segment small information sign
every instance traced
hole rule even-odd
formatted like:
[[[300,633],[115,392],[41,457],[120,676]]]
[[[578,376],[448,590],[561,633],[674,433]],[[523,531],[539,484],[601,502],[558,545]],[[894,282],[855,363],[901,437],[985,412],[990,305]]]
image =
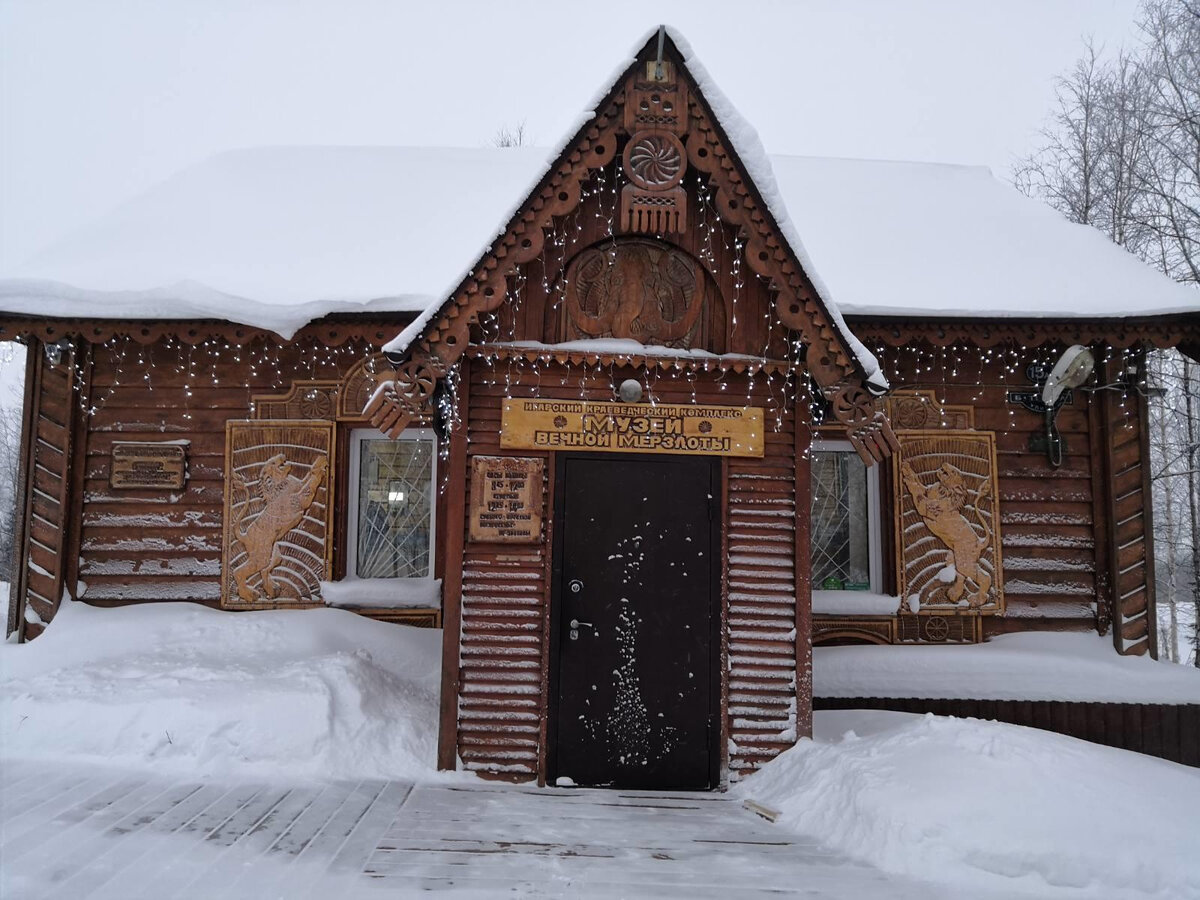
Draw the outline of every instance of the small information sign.
[[[544,461],[539,458],[477,456],[472,458],[471,480],[470,539],[474,541],[505,543],[538,543],[541,539],[543,508],[542,489]]]
[[[186,477],[186,445],[182,443],[152,442],[113,442],[110,483],[113,489],[153,489],[178,490],[184,488]]]

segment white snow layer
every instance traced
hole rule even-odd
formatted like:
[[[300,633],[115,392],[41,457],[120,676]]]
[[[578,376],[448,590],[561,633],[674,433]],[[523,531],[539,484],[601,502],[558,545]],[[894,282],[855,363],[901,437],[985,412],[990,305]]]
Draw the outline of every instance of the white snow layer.
[[[832,698],[876,697],[889,698],[970,699],[1185,704],[1200,704],[1200,670],[1141,657],[1126,657],[1116,654],[1110,638],[1090,633],[1031,632],[996,636],[981,645],[863,646],[814,647],[813,695]]]
[[[398,579],[386,578],[361,579],[349,577],[341,581],[320,583],[321,597],[328,606],[339,607],[393,609],[398,608],[440,608],[442,579],[424,578]]]
[[[427,311],[395,344],[405,344],[461,280],[546,170],[556,152],[537,148],[417,148],[275,147],[226,152],[185,170],[98,221],[40,252],[0,282],[0,310],[36,316],[124,318],[219,318],[285,334],[330,311]],[[1057,213],[997,180],[983,167],[764,155],[756,135],[714,84],[680,36],[672,32],[691,70],[832,314],[1014,317],[1135,316],[1200,310],[1198,293],[1168,280],[1090,228],[1070,224]]]
[[[898,596],[864,591],[830,590],[812,590],[812,612],[816,614],[839,615],[892,615],[899,609],[901,600]]]
[[[225,612],[187,603],[148,604],[107,609],[66,601],[43,636],[28,644],[0,646],[0,728],[4,756],[102,762],[190,774],[244,774],[250,777],[378,777],[429,780],[434,774],[441,631],[375,622],[341,610]]]
[[[958,884],[966,898],[975,890],[998,889],[1010,896],[1062,896],[1193,898],[1200,896],[1200,846],[1197,842],[1196,809],[1200,807],[1200,770],[1043,731],[985,721],[885,712],[831,711],[815,715],[815,741],[803,740],[736,787],[739,794],[782,812],[780,826],[818,836],[843,853],[891,871]]]

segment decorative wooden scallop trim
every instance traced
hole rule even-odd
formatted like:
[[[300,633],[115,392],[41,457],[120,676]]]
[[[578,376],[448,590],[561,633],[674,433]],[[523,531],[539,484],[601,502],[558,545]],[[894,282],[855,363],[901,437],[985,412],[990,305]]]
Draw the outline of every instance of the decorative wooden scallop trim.
[[[1147,343],[1161,349],[1200,342],[1200,316],[1193,314],[1152,318],[1064,320],[1026,318],[1015,321],[993,319],[945,320],[909,317],[905,319],[848,317],[855,334],[867,344],[877,343],[892,347],[907,347],[917,340],[923,340],[934,346],[943,347],[964,343],[983,348],[1012,344],[1035,348],[1046,344],[1101,344],[1120,349]]]
[[[629,96],[636,96],[649,42],[599,105],[594,120],[584,126],[462,284],[442,306],[401,364],[392,383],[377,391],[363,412],[373,425],[394,438],[430,400],[434,382],[467,350],[470,326],[505,302],[509,274],[541,253],[547,225],[578,207],[584,180],[614,158],[619,135],[628,133],[623,120]],[[745,260],[752,270],[769,280],[776,293],[776,313],[785,325],[803,335],[808,347],[807,364],[855,448],[868,464],[888,457],[897,446],[879,401],[866,391],[860,366],[789,245],[780,237],[779,227],[741,163],[728,148],[732,146],[681,60],[675,46],[668,41],[668,52],[686,93],[689,112],[688,160],[696,170],[707,173],[717,192],[716,211],[723,220],[739,228],[745,240]]]

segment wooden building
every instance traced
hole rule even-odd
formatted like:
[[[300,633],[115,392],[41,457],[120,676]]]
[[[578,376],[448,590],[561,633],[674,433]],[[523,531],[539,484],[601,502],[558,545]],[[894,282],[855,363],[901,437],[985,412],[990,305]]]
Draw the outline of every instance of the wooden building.
[[[1195,301],[1100,239],[1083,252],[1160,295],[1144,315],[1019,315],[998,310],[872,309],[843,318],[802,240],[809,241],[757,140],[680,40],[653,35],[596,103],[592,115],[539,170],[512,214],[474,259],[458,259],[468,274],[432,301],[295,309],[286,329],[227,304],[216,319],[195,302],[163,319],[158,294],[124,295],[102,312],[64,288],[33,281],[0,284],[4,337],[29,343],[19,548],[9,629],[33,639],[67,596],[98,604],[187,599],[240,611],[334,603],[378,618],[444,628],[439,765],[517,779],[663,788],[711,789],[762,764],[811,731],[813,643],[977,643],[1006,630],[1061,629],[1112,632],[1115,653],[1152,653],[1155,642],[1143,361],[1150,347],[1200,348]],[[1041,388],[1054,364],[1074,344],[1089,348],[1097,371],[1046,407]],[[472,210],[465,160],[451,154],[467,210]],[[409,173],[405,192],[437,178]],[[414,201],[403,215],[420,220],[427,206]],[[871,232],[865,219],[840,235]]]

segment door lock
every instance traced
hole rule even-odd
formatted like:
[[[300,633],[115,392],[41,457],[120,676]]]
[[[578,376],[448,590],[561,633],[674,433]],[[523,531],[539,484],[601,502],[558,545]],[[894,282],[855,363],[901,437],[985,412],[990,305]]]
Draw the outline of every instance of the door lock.
[[[581,592],[583,588],[583,581],[576,579],[569,582],[569,588],[571,592],[576,594]]]
[[[569,624],[569,628],[570,628],[568,636],[570,640],[575,641],[579,639],[579,626],[585,626],[590,628],[594,628],[593,624],[588,622],[582,622],[577,619],[572,619]]]

